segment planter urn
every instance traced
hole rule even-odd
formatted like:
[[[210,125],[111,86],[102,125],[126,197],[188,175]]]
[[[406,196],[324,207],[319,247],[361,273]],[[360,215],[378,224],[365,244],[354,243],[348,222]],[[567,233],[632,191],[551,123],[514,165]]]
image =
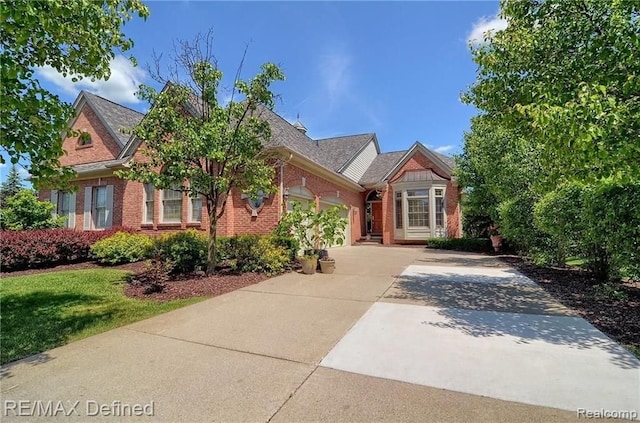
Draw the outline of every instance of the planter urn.
[[[302,272],[305,274],[313,274],[316,272],[316,268],[318,264],[318,258],[316,257],[300,257],[299,259],[302,266]]]
[[[320,260],[320,265],[322,273],[329,274],[330,274],[334,273],[335,267],[335,260],[331,259],[328,259],[324,260]]]

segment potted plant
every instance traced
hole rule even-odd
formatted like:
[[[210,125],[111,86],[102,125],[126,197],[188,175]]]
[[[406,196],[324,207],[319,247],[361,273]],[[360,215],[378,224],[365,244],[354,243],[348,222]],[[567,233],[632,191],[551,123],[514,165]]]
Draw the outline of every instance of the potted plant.
[[[340,211],[344,210],[346,206],[336,206],[317,212],[311,208],[304,209],[300,203],[292,202],[292,210],[284,216],[279,223],[280,228],[289,232],[298,242],[303,254],[298,257],[304,274],[313,274],[317,269],[320,258],[320,267],[324,273],[332,273],[335,266],[335,260],[329,257],[327,248],[333,245],[342,245],[344,241],[343,234],[347,224],[347,220],[340,216]]]
[[[500,235],[499,231],[499,227],[495,224],[491,224],[488,228],[488,233],[492,243],[492,247],[493,247],[495,252],[499,251],[502,245],[503,239],[502,235]]]
[[[340,215],[340,212],[347,208],[344,206],[337,205],[325,210],[321,210],[317,215],[317,239],[320,250],[326,252],[326,254],[321,255],[319,260],[322,273],[333,273],[335,266],[335,260],[328,255],[328,248],[334,245],[342,245],[344,242],[344,231],[347,225],[347,220]]]
[[[310,208],[304,209],[300,203],[293,201],[291,203],[292,207],[291,211],[284,215],[279,223],[280,231],[284,231],[290,233],[292,237],[296,239],[300,248],[303,253],[298,259],[302,266],[302,270],[304,274],[315,274],[318,263],[317,239],[315,235],[315,229],[317,221],[316,212]]]

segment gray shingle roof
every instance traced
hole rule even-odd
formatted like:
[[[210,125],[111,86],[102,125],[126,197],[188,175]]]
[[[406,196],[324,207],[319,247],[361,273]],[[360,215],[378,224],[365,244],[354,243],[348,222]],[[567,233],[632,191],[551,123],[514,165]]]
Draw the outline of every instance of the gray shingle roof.
[[[291,124],[283,118],[274,112],[263,106],[258,106],[257,113],[260,118],[268,122],[271,128],[271,141],[266,143],[265,147],[285,147],[299,154],[324,167],[326,162],[324,149],[319,148],[318,143],[297,129]]]
[[[432,150],[432,152],[442,160],[451,168],[455,168],[455,160],[453,157],[449,156],[436,152]]]
[[[99,117],[107,127],[121,147],[125,145],[130,137],[129,131],[135,127],[140,122],[144,115],[141,113],[91,93],[83,91],[85,97]]]
[[[73,170],[80,174],[90,172],[109,169],[114,167],[118,167],[119,165],[123,164],[129,160],[127,159],[114,159],[116,160],[111,160],[81,164],[73,166]]]
[[[359,182],[361,185],[374,184],[381,181],[381,180],[404,156],[408,150],[394,152],[382,153],[377,156],[361,178]]]
[[[320,151],[322,155],[323,165],[333,171],[337,172],[359,152],[364,146],[374,138],[374,133],[365,134],[328,138],[316,140]]]

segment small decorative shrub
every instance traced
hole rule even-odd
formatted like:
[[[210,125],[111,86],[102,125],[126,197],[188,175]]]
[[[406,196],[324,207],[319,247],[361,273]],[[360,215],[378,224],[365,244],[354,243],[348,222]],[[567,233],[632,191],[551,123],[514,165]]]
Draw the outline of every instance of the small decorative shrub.
[[[161,260],[153,260],[148,262],[145,271],[130,277],[129,283],[136,286],[140,286],[144,287],[144,294],[150,294],[160,292],[162,292],[166,286],[166,283],[170,280],[170,276],[173,270],[173,266],[169,262]]]
[[[199,233],[194,230],[188,230],[165,235],[157,239],[154,251],[155,256],[163,260],[171,263],[173,267],[173,273],[187,273],[206,267],[206,263],[208,251],[208,238],[205,234]]]
[[[490,240],[486,238],[432,238],[427,240],[427,248],[451,250],[471,252],[479,252],[481,253],[493,251]]]
[[[0,233],[0,252],[2,271],[12,271],[30,268],[52,267],[60,264],[85,261],[89,260],[89,254],[91,245],[103,238],[109,237],[120,231],[125,232],[133,232],[127,228],[111,228],[103,231],[77,231],[69,229],[48,229],[21,231],[4,231]]]
[[[123,232],[119,232],[112,236],[98,241],[91,248],[91,253],[99,262],[109,264],[133,263],[148,258],[153,249],[154,244],[149,236],[142,234],[132,234]]]
[[[273,235],[271,238],[273,243],[278,246],[282,247],[288,252],[289,256],[291,262],[295,261],[299,247],[300,249],[299,243],[296,239],[290,236],[279,236]]]

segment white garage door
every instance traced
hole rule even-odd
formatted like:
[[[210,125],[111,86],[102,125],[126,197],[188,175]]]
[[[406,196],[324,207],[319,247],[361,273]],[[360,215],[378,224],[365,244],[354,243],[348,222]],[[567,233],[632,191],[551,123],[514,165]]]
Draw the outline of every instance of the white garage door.
[[[347,246],[351,245],[351,222],[349,208],[340,212],[341,216],[346,219],[347,223],[343,236],[344,240],[342,246]],[[320,209],[324,210],[336,205],[345,205],[342,201],[336,197],[324,197],[320,203]],[[330,247],[336,247],[340,245],[334,245]]]

